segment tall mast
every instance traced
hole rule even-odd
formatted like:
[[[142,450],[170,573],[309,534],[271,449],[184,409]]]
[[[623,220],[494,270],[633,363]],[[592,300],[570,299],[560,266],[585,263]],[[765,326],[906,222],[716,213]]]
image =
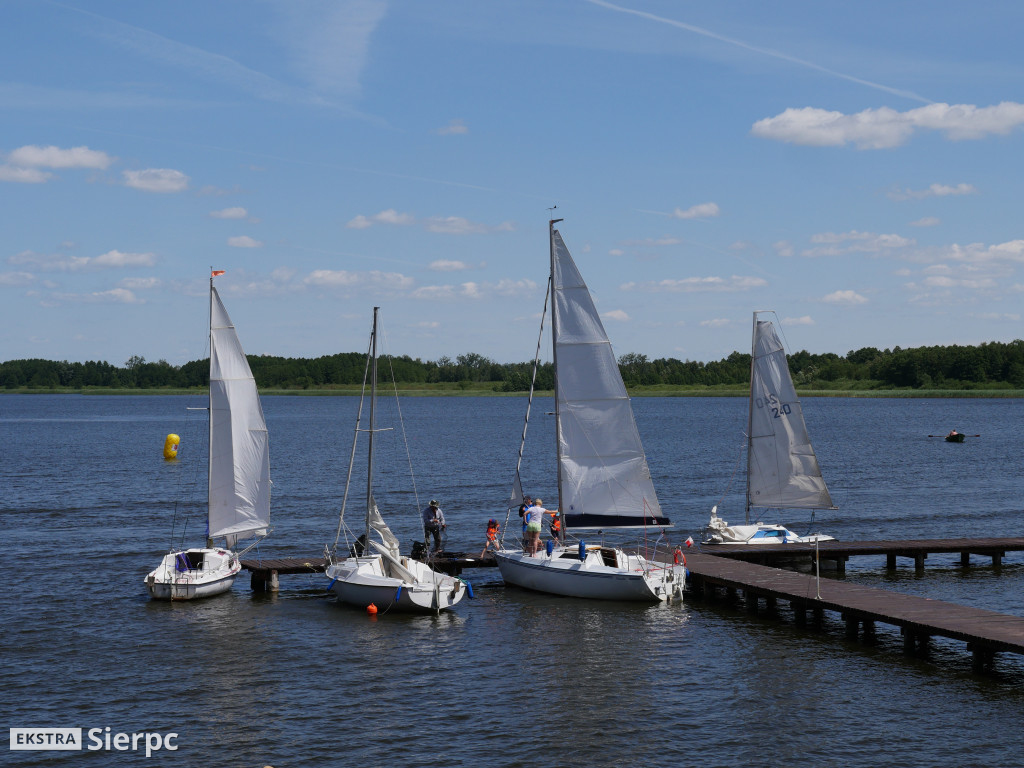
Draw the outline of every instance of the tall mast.
[[[552,308],[552,349],[554,380],[556,456],[557,484],[559,519],[561,524],[560,541],[564,542],[565,531],[564,514],[562,507],[562,476],[561,443],[557,352],[558,320],[557,300],[555,294],[555,260],[554,225],[564,219],[549,220],[550,284]]]
[[[214,279],[213,270],[211,265],[209,300],[209,364],[208,387],[208,504],[206,548],[213,548],[213,540],[210,536],[210,511],[212,507],[212,480],[213,458],[211,453],[213,449],[213,433],[214,423],[212,389],[212,380],[209,380],[213,370],[213,335],[212,316],[214,287],[213,283]]]
[[[752,423],[755,393],[753,388],[754,384],[755,347],[757,316],[758,312],[754,310],[751,340],[750,383],[750,395],[748,399],[747,454],[746,488],[745,497],[745,523],[750,524],[750,463],[752,440]]]
[[[371,513],[373,502],[372,484],[374,448],[373,444],[375,429],[375,405],[377,378],[377,320],[379,307],[373,307],[373,324],[371,338],[371,392],[369,416],[368,458],[365,537],[364,553],[369,546],[371,523]]]

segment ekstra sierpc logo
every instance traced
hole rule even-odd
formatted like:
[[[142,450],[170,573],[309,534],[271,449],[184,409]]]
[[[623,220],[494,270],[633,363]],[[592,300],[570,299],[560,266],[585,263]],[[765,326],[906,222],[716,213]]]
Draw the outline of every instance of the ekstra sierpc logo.
[[[176,742],[178,734],[173,732],[165,734],[150,732],[122,733],[112,733],[110,727],[88,729],[83,740],[83,728],[10,728],[10,750],[59,751],[144,751],[147,758],[155,752],[162,750],[175,751],[179,748]]]

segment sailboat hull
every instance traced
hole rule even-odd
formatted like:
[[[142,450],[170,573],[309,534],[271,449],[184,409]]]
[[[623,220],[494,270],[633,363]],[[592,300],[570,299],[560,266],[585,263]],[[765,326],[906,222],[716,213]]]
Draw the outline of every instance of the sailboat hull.
[[[556,547],[550,556],[544,553],[534,557],[516,550],[501,550],[495,556],[503,579],[506,583],[535,591],[570,597],[623,601],[657,602],[681,598],[685,580],[685,569],[681,566],[666,565],[648,561],[612,548],[598,548],[588,551],[586,560],[581,562],[576,547]],[[617,559],[616,566],[607,565],[610,555]]]
[[[390,611],[412,613],[434,613],[452,608],[466,595],[466,584],[459,579],[435,572],[423,563],[405,558],[395,565],[382,556],[371,557],[349,558],[328,567],[326,575],[329,580],[328,588],[341,602],[362,608],[373,604],[381,614]],[[399,570],[401,575],[393,575]]]
[[[193,549],[169,553],[155,570],[148,574],[144,582],[152,599],[177,601],[204,598],[224,593],[231,589],[241,569],[238,559],[232,552],[221,549]]]

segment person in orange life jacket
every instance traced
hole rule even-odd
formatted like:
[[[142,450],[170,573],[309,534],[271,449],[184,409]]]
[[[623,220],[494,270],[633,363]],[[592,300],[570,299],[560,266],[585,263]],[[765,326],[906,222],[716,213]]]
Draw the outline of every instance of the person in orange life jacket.
[[[440,509],[437,500],[431,500],[428,505],[421,513],[424,525],[425,537],[425,543],[432,534],[434,541],[434,552],[441,552],[441,531],[446,528],[445,518],[443,513]]]
[[[498,534],[500,527],[499,523],[493,518],[488,521],[486,533],[487,538],[483,549],[480,555],[481,560],[485,555],[489,547],[492,548],[496,551],[498,550],[497,533]]]
[[[540,536],[544,515],[549,513],[544,509],[542,500],[538,498],[534,501],[533,505],[526,509],[524,515],[524,519],[526,523],[527,544],[526,548],[531,556],[535,556],[540,544]]]
[[[550,535],[556,542],[560,540],[561,526],[561,522],[558,510],[548,513],[552,515],[550,523]]]

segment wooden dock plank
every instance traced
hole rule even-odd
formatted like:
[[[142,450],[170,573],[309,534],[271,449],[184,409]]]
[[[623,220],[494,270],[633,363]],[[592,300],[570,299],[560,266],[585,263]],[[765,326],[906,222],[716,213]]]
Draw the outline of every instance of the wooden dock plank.
[[[831,579],[818,580],[812,575],[696,552],[687,554],[687,565],[694,579],[704,584],[735,589],[754,596],[785,600],[802,609],[819,609],[833,611],[856,620],[886,623],[920,635],[946,637],[967,642],[972,647],[1024,654],[1024,618],[929,598],[925,598]]]

